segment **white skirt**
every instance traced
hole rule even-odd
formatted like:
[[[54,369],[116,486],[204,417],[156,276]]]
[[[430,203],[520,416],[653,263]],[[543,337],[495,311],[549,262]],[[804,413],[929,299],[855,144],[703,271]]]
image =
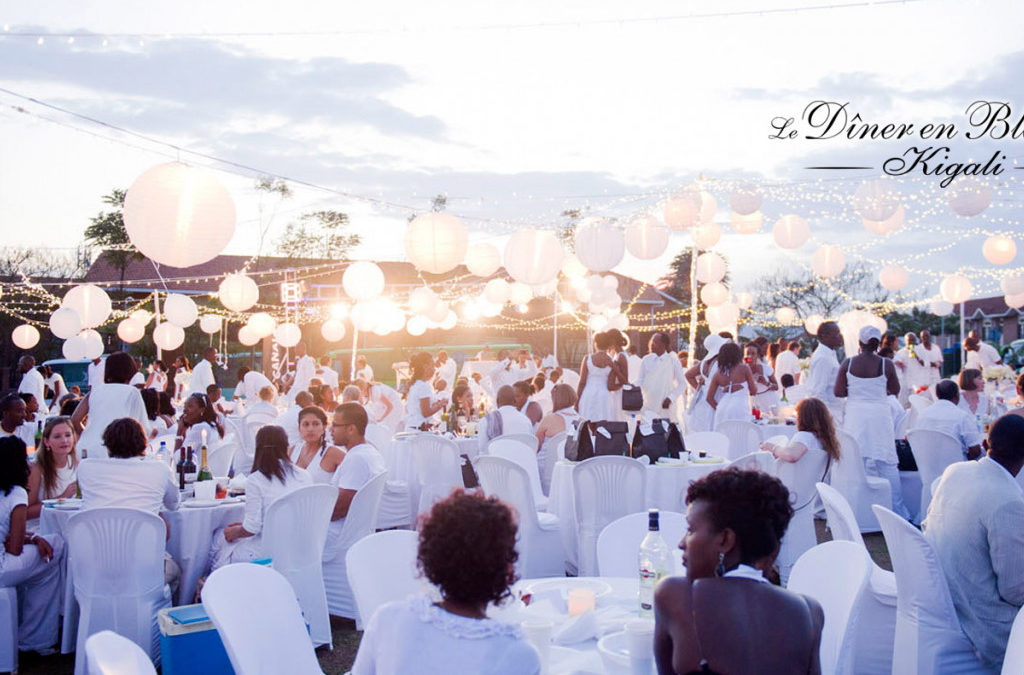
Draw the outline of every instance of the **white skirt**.
[[[725,421],[732,420],[751,421],[752,417],[748,393],[745,388],[737,391],[724,393],[719,401],[715,411],[714,420],[715,425]]]

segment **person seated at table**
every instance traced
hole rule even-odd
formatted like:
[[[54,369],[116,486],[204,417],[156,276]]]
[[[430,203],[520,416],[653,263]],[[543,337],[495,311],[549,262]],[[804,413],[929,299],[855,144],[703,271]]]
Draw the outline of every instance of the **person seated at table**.
[[[760,450],[769,452],[778,460],[791,463],[798,462],[810,452],[815,455],[822,452],[828,455],[828,465],[840,461],[840,446],[831,414],[826,405],[819,399],[811,397],[800,400],[796,406],[796,421],[797,431],[785,445],[779,445],[766,441],[760,444]]]
[[[654,647],[658,673],[820,673],[818,651],[824,619],[822,608],[815,600],[769,584],[761,572],[772,565],[793,512],[788,491],[778,479],[762,472],[727,468],[705,476],[690,485],[686,495],[688,529],[679,545],[687,575],[666,578],[656,587]]]
[[[580,418],[575,409],[577,399],[575,390],[570,386],[564,383],[555,385],[551,390],[551,395],[553,412],[544,416],[536,430],[536,434],[538,445],[538,466],[543,493],[548,494],[554,464],[558,458],[555,454],[555,448],[547,447],[553,443],[558,435],[568,431],[579,422]]]
[[[418,352],[410,358],[410,365],[411,381],[407,396],[405,426],[408,431],[426,430],[430,424],[430,419],[445,407],[444,399],[435,400],[433,390],[430,384],[435,370],[433,357],[428,352]]]
[[[916,422],[916,428],[934,430],[955,438],[959,441],[966,460],[978,459],[982,453],[983,434],[974,417],[959,405],[959,389],[956,383],[950,380],[942,380],[935,385],[934,390],[936,401],[921,411]],[[927,450],[922,448],[915,451],[920,452]]]
[[[77,470],[79,462],[75,447],[76,439],[72,425],[67,417],[55,417],[49,419],[44,426],[40,447],[36,450],[34,461],[30,463],[30,470],[27,487],[28,497],[26,517],[31,521],[36,520],[40,517],[44,499],[49,499],[74,497],[77,489]]]
[[[36,444],[35,435],[37,430],[40,429],[41,416],[38,401],[34,394],[22,392],[17,395],[25,402],[25,419],[21,426],[18,427],[16,434],[25,443],[27,447],[33,448]]]
[[[230,524],[214,533],[210,554],[211,566],[213,570],[230,563],[248,562],[262,556],[263,550],[260,536],[267,511],[273,501],[296,489],[313,483],[311,476],[306,470],[293,464],[288,457],[288,440],[284,429],[276,425],[267,425],[258,430],[255,440],[255,453],[252,471],[247,478],[245,491],[246,495],[245,516],[243,522]]]
[[[256,402],[246,406],[246,420],[258,420],[271,421],[276,419],[279,414],[279,411],[273,402],[277,395],[276,389],[272,385],[268,385],[261,388],[258,392]]]
[[[155,438],[160,435],[167,433],[170,428],[174,424],[173,417],[169,419],[164,415],[160,414],[160,392],[150,388],[144,388],[141,392],[142,398],[146,409],[147,417],[150,422],[150,438]]]
[[[498,390],[496,398],[496,408],[486,413],[484,417],[484,432],[482,436],[484,441],[488,441],[498,436],[512,434],[534,434],[533,423],[516,406],[514,387],[505,385]]]
[[[18,631],[17,649],[21,651],[36,651],[49,655],[57,641],[61,591],[60,584],[61,561],[64,551],[64,540],[57,534],[42,536],[26,531],[27,505],[28,498],[26,488],[30,472],[27,462],[26,446],[19,438],[9,436],[0,439],[0,539],[5,547],[0,558],[0,587],[16,587],[18,596]]]
[[[329,414],[333,413],[339,403],[335,398],[334,388],[329,384],[324,384],[319,387],[318,391],[314,393],[315,404]]]
[[[1009,414],[1012,414],[1020,416],[1024,416],[1024,373],[1021,373],[1016,380],[1016,391],[1017,397],[1016,401],[1019,407],[1017,407],[1009,411]]]
[[[18,431],[25,421],[26,413],[26,406],[24,400],[17,394],[10,394],[0,399],[0,437],[11,436],[18,436]]]
[[[498,499],[457,490],[447,498],[436,503],[420,527],[417,560],[425,578],[440,590],[441,601],[433,602],[425,593],[381,606],[367,623],[352,670],[352,675],[373,675],[474,673],[494,675],[531,675],[541,673],[538,653],[525,639],[519,628],[486,617],[488,604],[502,602],[512,596],[510,588],[516,580],[514,565],[518,558],[516,547],[517,522],[510,508]]]
[[[225,416],[233,412],[233,408],[231,404],[227,403],[222,396],[222,389],[219,384],[215,384],[208,385],[206,393],[208,401],[215,411],[218,423],[223,426]]]
[[[474,401],[472,392],[467,384],[457,384],[452,391],[451,400],[451,405],[448,411],[449,418],[457,423],[461,417],[463,425],[474,417],[475,412]]]
[[[313,482],[321,484],[330,484],[335,472],[345,456],[345,452],[330,443],[327,438],[327,427],[328,419],[325,411],[315,405],[304,409],[299,413],[299,431],[303,441],[290,449],[290,460],[296,465],[308,471]]]
[[[980,416],[983,420],[992,418],[998,415],[999,411],[996,405],[985,392],[985,385],[981,370],[969,368],[962,371],[959,376],[960,399],[958,406],[973,416]]]
[[[184,404],[182,413],[177,424],[175,450],[179,449],[183,446],[193,448],[197,453],[204,444],[211,448],[224,437],[224,426],[218,421],[216,411],[203,394],[193,393],[187,398]]]
[[[522,380],[513,384],[514,400],[515,407],[529,419],[534,429],[538,425],[543,417],[543,411],[539,403],[531,399],[535,391],[533,384],[528,380]]]

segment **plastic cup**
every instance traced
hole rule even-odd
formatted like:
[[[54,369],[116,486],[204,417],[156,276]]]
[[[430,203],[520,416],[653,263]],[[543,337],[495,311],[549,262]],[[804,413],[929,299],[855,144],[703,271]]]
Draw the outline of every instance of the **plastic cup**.
[[[216,496],[216,481],[210,480],[206,480],[202,481],[198,481],[194,483],[194,491],[196,500],[203,501],[213,501]]]
[[[654,671],[653,638],[654,634],[654,622],[647,620],[634,620],[626,623],[625,628],[627,636],[631,671],[632,675],[651,675]]]
[[[550,620],[541,618],[531,618],[524,620],[521,624],[521,629],[527,641],[536,648],[539,654],[542,672],[547,672],[549,667],[551,640],[553,632],[554,623]]]

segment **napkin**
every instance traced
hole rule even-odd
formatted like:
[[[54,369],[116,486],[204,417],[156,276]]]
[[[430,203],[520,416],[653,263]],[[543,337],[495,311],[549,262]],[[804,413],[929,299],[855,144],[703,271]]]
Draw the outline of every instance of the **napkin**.
[[[579,615],[571,618],[553,634],[553,643],[559,645],[569,645],[600,637],[600,630],[595,611],[589,610]]]

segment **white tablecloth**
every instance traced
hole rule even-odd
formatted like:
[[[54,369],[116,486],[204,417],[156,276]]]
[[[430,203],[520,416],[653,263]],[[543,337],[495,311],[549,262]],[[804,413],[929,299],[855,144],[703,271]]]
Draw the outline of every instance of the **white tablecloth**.
[[[758,423],[757,426],[761,430],[763,438],[766,440],[774,436],[781,435],[791,438],[796,433],[797,429],[796,425],[784,424],[764,424]]]

